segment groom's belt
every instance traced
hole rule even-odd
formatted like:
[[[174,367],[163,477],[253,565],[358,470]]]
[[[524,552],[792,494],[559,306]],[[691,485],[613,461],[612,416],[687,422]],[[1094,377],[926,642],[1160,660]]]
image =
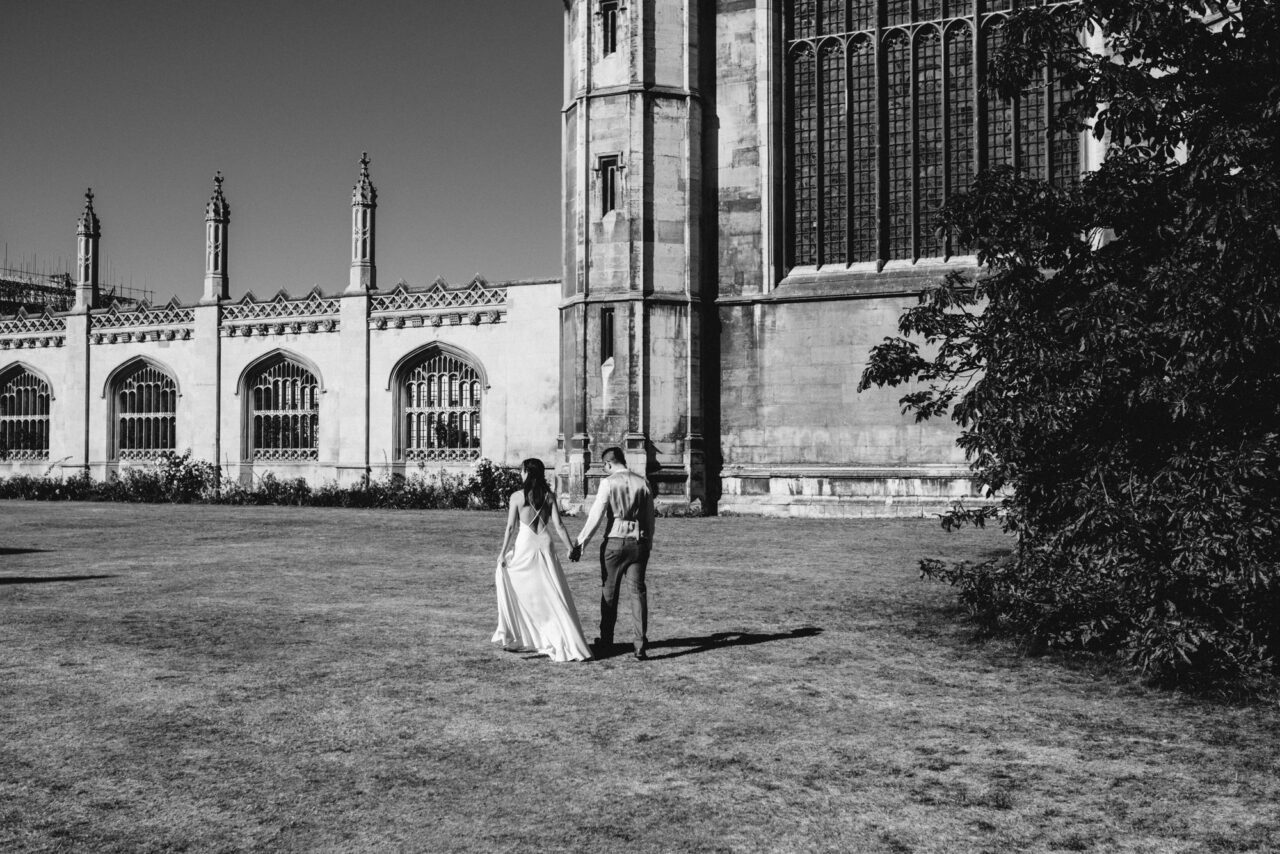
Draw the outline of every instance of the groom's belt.
[[[607,537],[611,539],[632,539],[639,540],[641,535],[639,523],[633,520],[615,519],[608,530]]]

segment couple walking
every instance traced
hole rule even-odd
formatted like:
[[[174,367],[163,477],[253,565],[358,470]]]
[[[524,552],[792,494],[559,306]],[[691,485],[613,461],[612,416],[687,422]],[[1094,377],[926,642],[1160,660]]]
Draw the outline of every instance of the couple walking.
[[[534,651],[548,655],[555,661],[583,660],[593,657],[551,538],[551,528],[562,539],[571,561],[576,561],[603,520],[606,534],[601,552],[600,634],[595,643],[598,653],[612,646],[621,582],[626,576],[630,590],[635,658],[647,659],[647,598],[645,575],[654,534],[654,503],[648,481],[628,470],[622,450],[612,446],[601,456],[605,474],[585,525],[575,542],[563,525],[555,496],[546,481],[544,464],[536,458],[522,462],[523,487],[510,497],[508,518],[496,574],[499,625],[491,641],[510,651]]]

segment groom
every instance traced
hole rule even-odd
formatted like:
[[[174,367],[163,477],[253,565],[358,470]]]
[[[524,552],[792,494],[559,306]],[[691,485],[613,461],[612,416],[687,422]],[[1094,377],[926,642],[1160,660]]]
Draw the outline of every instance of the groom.
[[[645,575],[654,535],[654,505],[652,492],[646,479],[630,471],[620,448],[610,447],[602,454],[602,464],[606,477],[602,479],[594,504],[573,548],[570,559],[577,559],[604,517],[607,517],[606,536],[601,552],[601,570],[602,582],[600,632],[597,644],[604,649],[612,645],[620,585],[623,577],[627,577],[631,595],[632,627],[635,659],[647,660],[647,593]]]

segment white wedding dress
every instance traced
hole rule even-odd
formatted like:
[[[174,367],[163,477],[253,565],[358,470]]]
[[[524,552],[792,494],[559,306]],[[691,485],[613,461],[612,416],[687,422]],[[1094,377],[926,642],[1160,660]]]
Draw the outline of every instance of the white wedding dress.
[[[585,660],[591,658],[591,651],[585,637],[573,599],[544,521],[536,516],[538,530],[520,520],[513,555],[505,567],[499,562],[495,575],[498,609],[498,625],[491,641],[509,650],[544,653],[555,661]]]

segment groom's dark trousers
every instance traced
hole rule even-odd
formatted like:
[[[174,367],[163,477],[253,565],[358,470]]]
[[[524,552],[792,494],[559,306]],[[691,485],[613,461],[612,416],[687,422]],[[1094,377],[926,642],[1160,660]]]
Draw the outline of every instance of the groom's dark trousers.
[[[645,577],[650,550],[633,538],[610,538],[605,539],[601,549],[601,570],[602,580],[600,638],[606,644],[613,642],[620,588],[623,577],[627,578],[630,595],[633,641],[636,649],[643,649],[647,644],[647,592]]]

